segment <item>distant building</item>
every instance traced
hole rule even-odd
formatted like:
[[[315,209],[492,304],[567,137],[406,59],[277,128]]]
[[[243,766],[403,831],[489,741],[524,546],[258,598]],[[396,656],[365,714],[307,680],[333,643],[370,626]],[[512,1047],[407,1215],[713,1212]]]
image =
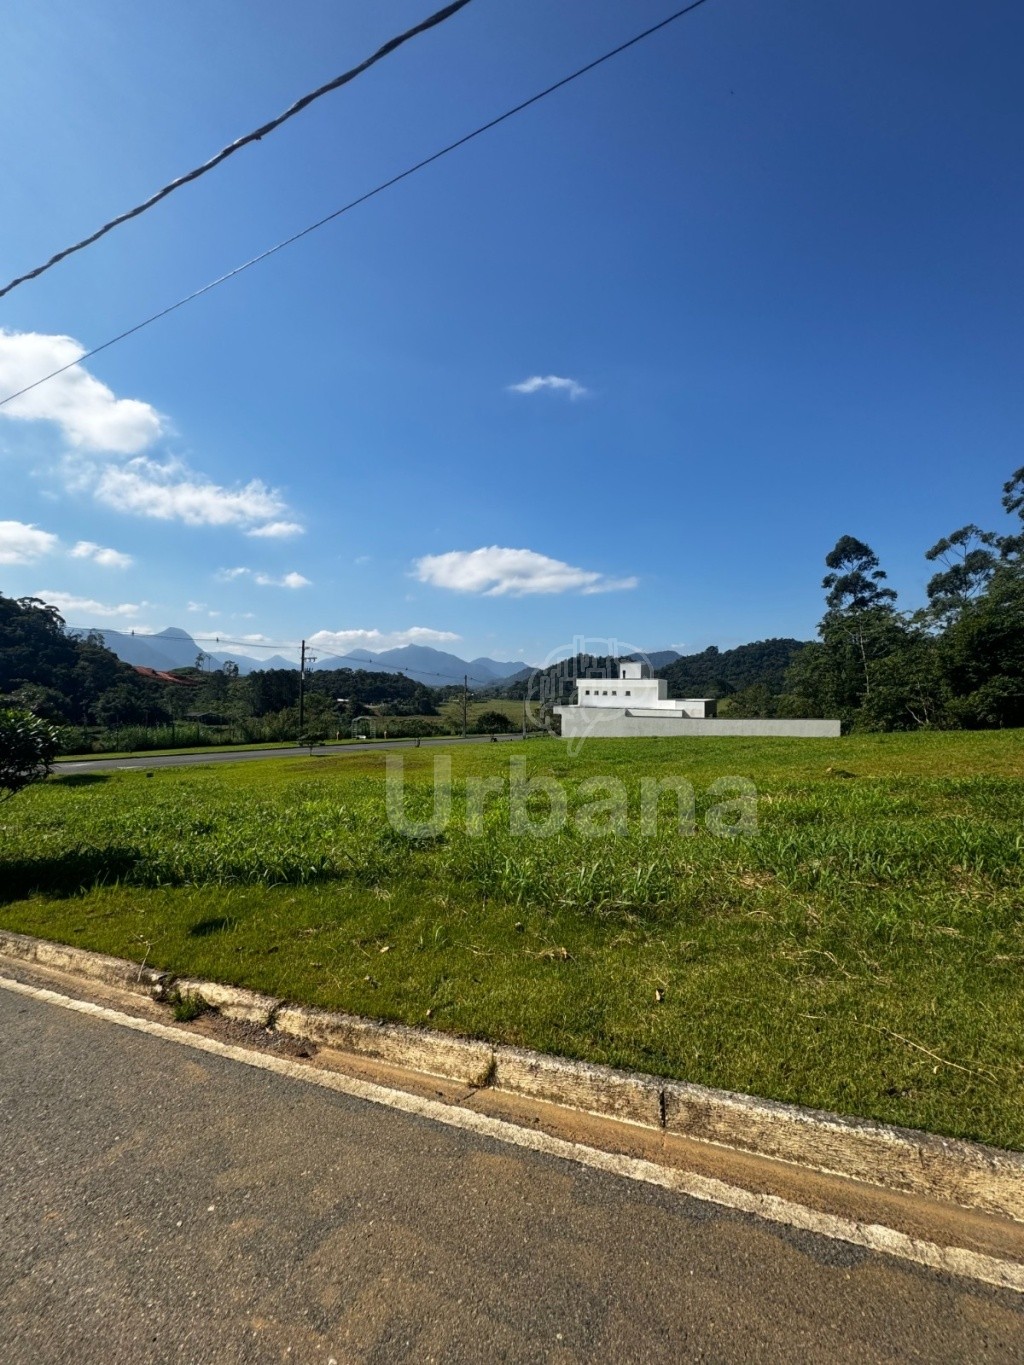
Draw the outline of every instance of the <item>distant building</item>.
[[[716,699],[710,698],[668,699],[666,679],[651,679],[649,664],[624,660],[618,664],[619,679],[592,678],[579,680],[577,692],[579,706],[598,706],[628,710],[631,715],[676,718],[685,717],[699,719],[714,717],[716,713]]]
[[[775,736],[831,738],[840,736],[840,720],[824,719],[718,719],[715,698],[669,699],[666,679],[651,679],[649,664],[633,661],[620,661],[617,678],[579,678],[576,704],[553,707],[560,719],[564,738],[602,737],[705,736]]]

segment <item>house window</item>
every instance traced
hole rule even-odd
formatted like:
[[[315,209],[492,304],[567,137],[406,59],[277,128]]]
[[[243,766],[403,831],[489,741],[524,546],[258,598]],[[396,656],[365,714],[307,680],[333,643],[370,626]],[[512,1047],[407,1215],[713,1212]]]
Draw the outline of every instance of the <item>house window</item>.
[[[631,695],[631,690],[626,690],[625,693],[626,697]]]

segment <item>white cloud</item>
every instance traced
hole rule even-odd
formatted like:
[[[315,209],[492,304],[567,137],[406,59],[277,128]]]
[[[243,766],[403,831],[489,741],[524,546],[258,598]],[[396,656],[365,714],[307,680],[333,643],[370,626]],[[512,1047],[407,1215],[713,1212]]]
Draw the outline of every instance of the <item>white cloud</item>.
[[[535,375],[515,384],[508,386],[509,391],[521,394],[531,394],[545,390],[566,392],[571,400],[585,396],[589,391],[577,381],[571,378],[554,375],[541,376]]]
[[[53,551],[59,545],[58,536],[39,529],[33,525],[13,520],[0,521],[0,564],[28,564]]]
[[[239,567],[220,569],[215,576],[219,581],[226,582],[236,581],[244,577],[251,577],[255,583],[261,586],[270,586],[296,589],[311,585],[311,580],[294,571],[289,572],[278,578],[272,576],[263,572],[256,572],[249,568]]]
[[[149,404],[136,399],[117,399],[111,390],[82,367],[77,365],[0,408],[0,415],[17,420],[47,420],[57,423],[71,445],[78,449],[117,454],[135,454],[151,445],[164,429],[164,418]],[[14,332],[0,329],[0,398],[17,391],[85,354],[85,348],[68,336]]]
[[[207,603],[192,601],[187,602],[187,610],[190,612],[201,612],[207,610]]]
[[[456,633],[421,627],[412,627],[405,630],[382,632],[376,629],[321,630],[309,637],[307,643],[322,656],[326,654],[347,654],[357,649],[374,653],[413,644],[432,646],[450,644],[462,638]]]
[[[256,537],[280,539],[288,538],[304,534],[304,527],[299,523],[287,521],[274,521],[248,530],[245,534],[251,537]]]
[[[311,585],[311,581],[298,572],[293,571],[285,574],[278,579],[262,573],[255,574],[254,580],[258,585],[283,587],[291,589],[297,589]]]
[[[35,595],[55,607],[66,619],[70,613],[110,618],[135,616],[147,603],[125,603],[110,605],[93,600],[54,590],[42,589]]]
[[[492,546],[470,551],[452,551],[444,554],[425,556],[415,562],[416,576],[421,582],[456,591],[494,596],[507,595],[547,594],[574,591],[590,594],[635,588],[638,581],[635,577],[612,579],[598,572],[585,570],[530,550]]]
[[[0,417],[18,421],[47,421],[57,424],[67,443],[54,456],[68,492],[93,494],[97,500],[122,512],[195,526],[234,527],[256,537],[283,539],[304,533],[279,492],[257,479],[227,487],[194,470],[181,460],[144,454],[168,433],[170,423],[153,406],[140,400],[121,398],[76,361],[86,354],[85,348],[70,336],[15,332],[0,329],[0,400],[68,365],[72,367],[0,407]],[[95,454],[114,458],[100,463]],[[110,557],[97,563],[120,563]]]
[[[229,489],[210,481],[202,481],[177,459],[161,463],[141,456],[124,466],[110,467],[102,471],[95,488],[96,497],[115,509],[164,520],[179,520],[191,526],[246,526],[253,521],[261,521],[284,510],[285,504],[279,493],[255,478],[240,488]]]
[[[304,534],[280,493],[257,478],[229,487],[216,482],[177,459],[144,454],[168,433],[170,423],[153,406],[140,400],[120,398],[77,361],[87,353],[84,347],[70,336],[15,332],[0,329],[0,400],[68,365],[68,369],[0,407],[0,417],[18,421],[47,421],[57,424],[67,444],[54,456],[67,490],[74,493],[90,492],[101,502],[122,512],[195,526],[234,527],[256,537],[281,539]],[[102,464],[90,457],[97,455],[116,457]],[[95,560],[113,566],[117,560]]]
[[[70,552],[72,557],[88,559],[101,567],[128,568],[135,562],[131,555],[87,541],[79,541]]]

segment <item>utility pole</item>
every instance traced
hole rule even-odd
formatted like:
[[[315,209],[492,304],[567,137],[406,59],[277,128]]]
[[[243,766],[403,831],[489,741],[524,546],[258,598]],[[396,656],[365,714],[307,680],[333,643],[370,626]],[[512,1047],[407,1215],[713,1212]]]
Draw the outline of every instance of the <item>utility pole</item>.
[[[527,735],[527,693],[524,689],[523,706],[522,733],[523,740],[525,740]]]
[[[462,728],[462,736],[465,738],[467,734],[468,707],[468,675],[464,675],[463,713]]]
[[[301,742],[304,732],[304,700],[306,653],[306,642],[304,638],[301,642],[299,680],[299,696],[298,700],[299,712],[298,738]]]

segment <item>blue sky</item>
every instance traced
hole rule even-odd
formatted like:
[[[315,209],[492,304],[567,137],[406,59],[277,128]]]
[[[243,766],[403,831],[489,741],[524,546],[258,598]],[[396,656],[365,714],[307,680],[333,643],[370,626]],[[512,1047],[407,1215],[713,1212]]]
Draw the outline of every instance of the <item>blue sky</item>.
[[[0,591],[51,595],[72,623],[282,641],[316,637],[325,649],[424,642],[464,655],[540,660],[579,637],[688,650],[775,635],[810,636],[821,613],[822,557],[841,533],[870,541],[908,609],[923,599],[927,546],[967,520],[1000,528],[999,486],[1023,460],[1024,194],[1020,174],[1024,13],[1014,4],[711,0],[702,9],[490,134],[0,414]],[[93,347],[672,11],[654,0],[475,0],[466,10],[147,214],[0,302],[0,397],[80,347]],[[146,7],[124,0],[9,0],[0,59],[0,275],[20,273],[214,152],[430,11],[431,5],[221,0]]]

